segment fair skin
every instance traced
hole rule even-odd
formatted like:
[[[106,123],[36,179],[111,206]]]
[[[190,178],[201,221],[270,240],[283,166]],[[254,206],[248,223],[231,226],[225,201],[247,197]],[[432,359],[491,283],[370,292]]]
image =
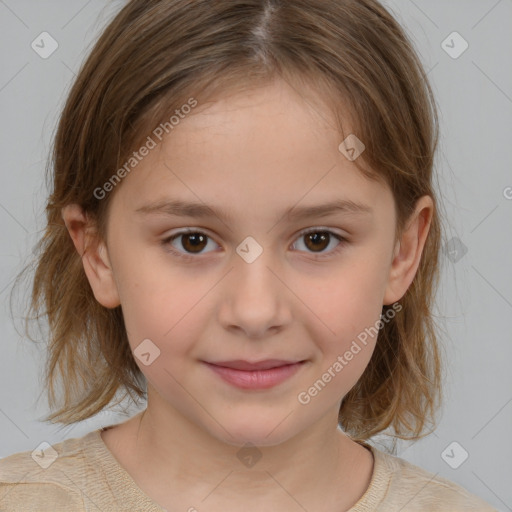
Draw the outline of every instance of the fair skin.
[[[261,89],[229,95],[186,117],[117,187],[110,206],[106,242],[85,237],[86,217],[76,204],[63,208],[63,218],[79,254],[96,299],[108,309],[121,305],[132,350],[148,338],[161,352],[148,367],[134,357],[148,381],[148,403],[145,412],[103,433],[105,444],[144,492],[163,507],[172,510],[244,511],[271,510],[328,512],[348,510],[367,490],[373,470],[373,455],[336,428],[341,400],[360,378],[370,359],[377,339],[370,336],[360,352],[307,405],[299,402],[296,396],[311,387],[364,330],[378,322],[383,306],[400,300],[416,274],[434,208],[428,196],[421,197],[399,244],[394,245],[395,215],[393,197],[387,186],[367,180],[338,149],[341,140],[327,108],[316,110],[282,81]],[[255,361],[273,358],[306,361],[295,375],[271,389],[243,390],[223,381],[202,362],[240,359]],[[200,218],[136,212],[144,205],[169,198],[208,204],[228,217],[213,214]],[[282,214],[287,208],[319,205],[344,198],[370,206],[372,213],[331,212],[327,216],[292,219]],[[249,264],[235,250],[250,235],[264,251]],[[236,452],[248,442],[256,446],[261,457],[252,468],[241,463]],[[185,234],[164,245],[163,241],[186,227],[208,236],[197,248]],[[310,242],[301,230],[332,233],[326,243]],[[190,258],[184,259],[167,251],[169,247]],[[341,246],[334,233],[348,240]]]

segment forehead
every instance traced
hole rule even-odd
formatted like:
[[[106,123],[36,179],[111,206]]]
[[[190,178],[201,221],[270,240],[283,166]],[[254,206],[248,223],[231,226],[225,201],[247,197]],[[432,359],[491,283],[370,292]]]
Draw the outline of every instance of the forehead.
[[[238,205],[248,208],[252,206],[267,210],[275,205],[276,209],[282,209],[299,202],[311,204],[342,196],[355,202],[376,203],[383,192],[383,185],[369,180],[338,150],[342,139],[329,108],[308,94],[302,95],[282,81],[265,87],[231,94],[198,106],[188,115],[184,115],[157,147],[151,151],[123,181],[121,191],[128,206],[134,207],[169,196],[231,207]],[[348,120],[343,128],[351,130]]]

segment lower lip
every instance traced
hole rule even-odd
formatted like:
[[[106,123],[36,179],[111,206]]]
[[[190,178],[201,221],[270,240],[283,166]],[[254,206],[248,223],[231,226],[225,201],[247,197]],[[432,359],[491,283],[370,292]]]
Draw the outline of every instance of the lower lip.
[[[304,363],[301,362],[264,370],[247,371],[218,366],[209,363],[205,363],[225,381],[237,387],[244,389],[266,389],[271,388],[283,382],[295,374]]]

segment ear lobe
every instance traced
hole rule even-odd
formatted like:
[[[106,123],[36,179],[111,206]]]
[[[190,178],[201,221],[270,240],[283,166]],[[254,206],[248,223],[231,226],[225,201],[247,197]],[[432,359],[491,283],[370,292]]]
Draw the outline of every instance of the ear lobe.
[[[422,196],[418,201],[415,211],[411,216],[403,233],[401,238],[397,243],[395,247],[394,256],[391,266],[387,285],[383,301],[383,305],[389,305],[401,299],[406,292],[415,277],[420,261],[430,227],[433,213],[433,202],[430,196]]]
[[[64,207],[61,212],[66,227],[71,237],[77,251],[81,256],[83,267],[95,297],[98,302],[107,308],[113,308],[121,305],[112,267],[108,254],[108,250],[104,241],[100,240],[94,227],[87,217],[80,206],[76,204],[71,204]]]

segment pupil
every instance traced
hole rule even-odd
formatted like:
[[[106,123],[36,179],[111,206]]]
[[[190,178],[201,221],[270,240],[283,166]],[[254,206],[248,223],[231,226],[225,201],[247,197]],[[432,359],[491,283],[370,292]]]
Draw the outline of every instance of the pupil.
[[[307,242],[308,248],[309,248],[313,250],[318,249],[321,251],[328,245],[328,242],[329,234],[325,232],[319,232],[315,233],[310,233],[307,237],[307,241],[309,242],[313,241],[313,245],[311,248]],[[322,243],[323,241],[323,246],[319,247],[318,242]],[[327,240],[327,245],[325,243]]]
[[[183,245],[187,250],[190,249],[185,246],[189,245],[194,249],[198,249],[196,248],[202,249],[201,244],[204,244],[205,240],[206,237],[200,234],[195,233],[197,234],[191,234],[185,235],[185,242]]]

